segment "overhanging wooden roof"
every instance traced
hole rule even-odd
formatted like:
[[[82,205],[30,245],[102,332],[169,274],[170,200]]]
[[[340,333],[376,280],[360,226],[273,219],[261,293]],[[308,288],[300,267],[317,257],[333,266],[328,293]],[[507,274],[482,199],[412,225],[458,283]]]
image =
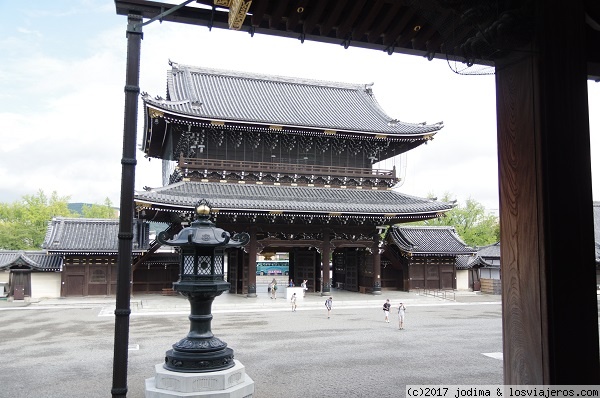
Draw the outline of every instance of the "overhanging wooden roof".
[[[159,19],[161,20],[226,29],[232,28],[252,34],[265,34],[341,45],[345,47],[353,46],[383,51],[390,54],[399,53],[441,58],[468,64],[492,64],[495,59],[518,47],[530,38],[534,24],[533,11],[535,4],[532,0],[519,2],[492,0],[471,1],[401,0],[302,0],[298,1],[274,0],[197,0]],[[585,1],[588,74],[592,78],[600,76],[600,48],[594,44],[600,42],[600,5],[596,0]],[[155,17],[177,5],[143,0],[115,0],[117,15],[136,13],[147,19]]]

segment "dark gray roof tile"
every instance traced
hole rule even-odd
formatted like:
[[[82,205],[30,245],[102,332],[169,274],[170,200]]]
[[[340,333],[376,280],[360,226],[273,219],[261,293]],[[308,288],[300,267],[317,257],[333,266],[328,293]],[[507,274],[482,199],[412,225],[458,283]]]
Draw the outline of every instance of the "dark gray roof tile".
[[[407,195],[391,190],[369,190],[296,186],[287,186],[223,183],[209,183],[184,181],[164,187],[137,193],[135,197],[138,202],[176,206],[184,208],[193,208],[197,201],[203,198],[209,201],[215,210],[240,210],[264,212],[272,211],[295,212],[331,213],[385,214],[414,214],[443,212],[449,210],[454,206],[450,203],[444,203]]]
[[[471,267],[500,267],[501,261],[500,242],[498,242],[493,244],[477,248],[477,253],[475,257],[471,263]]]
[[[173,64],[172,69],[168,76],[168,90],[169,100],[153,99],[144,95],[144,103],[167,112],[200,119],[251,123],[344,131],[406,135],[432,135],[443,127],[443,123],[432,124],[399,122],[386,114],[376,101],[369,84],[350,84],[275,76],[270,76]]]
[[[393,240],[400,250],[408,253],[425,255],[429,254],[452,255],[474,255],[476,250],[466,245],[460,238],[453,227],[439,226],[393,226],[391,235]]]
[[[50,220],[47,230],[44,242],[42,247],[50,252],[69,252],[104,253],[108,252],[112,253],[118,251],[118,243],[119,219],[97,219],[75,218],[66,218],[58,217]],[[133,244],[133,251],[139,251],[147,249],[147,243],[144,243],[140,248],[139,239],[134,239]]]
[[[53,254],[49,254],[43,251],[8,251],[0,250],[0,269],[8,269],[14,266],[25,266],[31,269],[39,271],[61,271],[63,263],[63,259],[61,255]]]

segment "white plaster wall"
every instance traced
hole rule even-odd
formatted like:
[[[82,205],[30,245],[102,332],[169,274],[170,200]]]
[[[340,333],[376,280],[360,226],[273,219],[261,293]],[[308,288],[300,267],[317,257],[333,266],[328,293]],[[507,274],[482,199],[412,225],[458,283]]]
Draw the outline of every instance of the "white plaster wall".
[[[469,284],[469,270],[457,270],[456,273],[456,286],[457,290],[468,290],[470,289]]]
[[[0,271],[0,282],[3,282],[7,283],[9,282],[9,278],[10,272],[8,271]]]
[[[56,298],[60,297],[61,279],[61,272],[31,272],[31,290],[32,298]]]
[[[499,280],[500,278],[500,269],[496,268],[480,268],[480,274],[481,278],[488,279],[495,279]]]

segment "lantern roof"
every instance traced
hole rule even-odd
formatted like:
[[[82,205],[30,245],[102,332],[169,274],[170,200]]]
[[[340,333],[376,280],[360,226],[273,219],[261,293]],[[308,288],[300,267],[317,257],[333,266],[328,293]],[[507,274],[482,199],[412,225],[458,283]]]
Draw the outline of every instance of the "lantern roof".
[[[218,227],[209,219],[211,214],[212,208],[208,202],[204,199],[197,203],[195,207],[197,215],[197,219],[192,222],[190,226],[183,229],[172,239],[167,239],[165,232],[161,232],[158,236],[158,241],[165,245],[181,247],[195,247],[199,246],[208,247],[217,247],[226,248],[243,246],[249,242],[249,236],[245,233],[237,234],[232,237],[228,232]]]

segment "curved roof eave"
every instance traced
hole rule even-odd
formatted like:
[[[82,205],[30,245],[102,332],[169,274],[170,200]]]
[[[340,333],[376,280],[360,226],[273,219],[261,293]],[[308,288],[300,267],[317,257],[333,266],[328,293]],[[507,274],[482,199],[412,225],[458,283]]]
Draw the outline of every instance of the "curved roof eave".
[[[213,207],[213,211],[217,213],[222,212],[250,212],[268,214],[301,214],[306,215],[313,214],[317,214],[325,216],[336,217],[354,215],[381,217],[393,219],[394,218],[421,217],[430,215],[435,216],[453,209],[450,208],[432,211],[401,213],[391,213],[347,212],[328,212],[318,211],[296,210],[266,209],[223,208]],[[157,207],[157,211],[161,207],[167,207],[178,208],[184,211],[194,211],[194,206],[171,204],[167,204],[156,201],[138,199],[134,199],[136,203],[142,203]]]
[[[407,251],[408,254],[413,255],[447,255],[451,256],[456,255],[456,256],[461,255],[470,255],[476,253],[473,251],[421,251]]]
[[[340,128],[333,126],[323,126],[301,125],[283,124],[279,122],[274,122],[230,119],[195,115],[174,110],[166,106],[162,106],[154,100],[142,98],[147,107],[176,116],[189,119],[200,120],[204,122],[241,123],[259,126],[268,128],[275,125],[282,128],[301,129],[307,129],[317,131],[330,130],[338,132],[367,135],[382,136],[397,138],[409,139],[413,138],[430,139],[440,130],[444,127],[443,120],[430,125],[423,125],[432,129],[418,133],[404,133],[389,131],[375,131],[353,130],[345,128]],[[188,103],[191,101],[177,101],[173,103]],[[406,125],[413,126],[418,126],[418,124],[403,123]]]

